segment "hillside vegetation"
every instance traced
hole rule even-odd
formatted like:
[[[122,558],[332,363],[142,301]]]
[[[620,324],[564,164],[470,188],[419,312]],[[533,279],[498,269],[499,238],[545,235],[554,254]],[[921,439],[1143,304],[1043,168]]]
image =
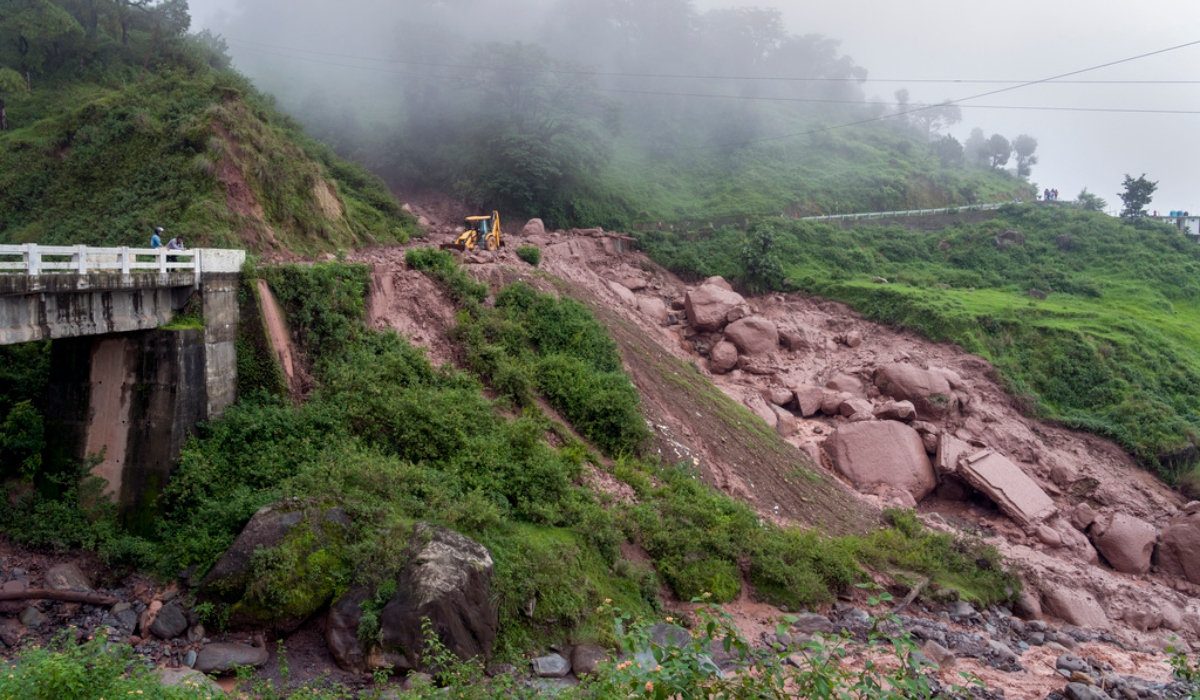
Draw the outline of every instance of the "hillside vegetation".
[[[187,36],[188,17],[173,2],[135,12],[123,3],[81,3],[41,1],[19,12],[0,15],[0,64],[28,72],[31,80],[5,81],[0,91],[7,104],[9,130],[0,132],[0,242],[147,246],[153,226],[165,226],[168,235],[183,235],[188,246],[218,246],[314,254],[362,244],[405,240],[416,231],[415,224],[375,176],[335,156],[328,148],[306,137],[297,123],[275,110],[271,101],[230,68],[221,43],[210,36]]]
[[[764,220],[748,232],[725,228],[709,236],[644,233],[645,247],[657,261],[682,274],[694,276],[725,275],[752,289],[795,290],[845,301],[869,318],[912,328],[933,339],[954,342],[994,362],[1011,393],[1030,413],[1110,437],[1164,475],[1190,483],[1200,425],[1200,350],[1200,248],[1169,227],[1054,206],[1016,205],[1004,207],[993,221],[955,225],[934,233],[917,233],[898,227],[865,226],[849,231],[819,223]],[[1000,245],[997,235],[1014,228],[1024,235],[1024,244]]]

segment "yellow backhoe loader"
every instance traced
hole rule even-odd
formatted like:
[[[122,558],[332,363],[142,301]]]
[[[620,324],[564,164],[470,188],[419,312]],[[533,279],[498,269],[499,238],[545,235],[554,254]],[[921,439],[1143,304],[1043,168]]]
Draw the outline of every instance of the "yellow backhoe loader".
[[[466,218],[466,230],[458,237],[454,243],[441,245],[443,249],[456,249],[462,251],[473,250],[478,246],[482,245],[486,250],[493,251],[504,245],[501,230],[500,216],[497,210],[490,216],[470,216]]]

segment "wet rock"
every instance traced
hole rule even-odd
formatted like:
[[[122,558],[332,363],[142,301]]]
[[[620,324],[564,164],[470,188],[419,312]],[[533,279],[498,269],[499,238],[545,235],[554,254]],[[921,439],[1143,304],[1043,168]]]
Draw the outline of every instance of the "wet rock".
[[[1074,625],[1092,629],[1105,629],[1108,625],[1108,619],[1103,609],[1093,596],[1087,591],[1057,586],[1044,593],[1043,605],[1046,612]]]
[[[956,402],[949,381],[940,373],[924,370],[909,364],[895,363],[882,366],[875,371],[874,381],[881,393],[898,400],[906,400],[912,402],[922,420],[937,420],[953,412]]]
[[[910,426],[894,421],[873,421],[848,424],[840,427],[825,444],[837,468],[861,491],[869,491],[880,485],[890,486],[907,491],[918,502],[931,492],[937,485],[936,477],[919,435]]]
[[[913,421],[916,417],[916,410],[914,405],[908,401],[889,401],[874,407],[873,415],[880,420],[895,420],[904,422]]]
[[[722,341],[715,346],[710,353],[709,369],[716,374],[725,374],[732,370],[737,366],[738,356],[738,351],[736,346],[731,343],[726,341]]]
[[[287,543],[302,542],[300,554],[304,558],[313,557],[320,552],[333,553],[343,545],[352,524],[342,507],[310,500],[287,499],[264,507],[257,511],[201,584],[200,597],[232,604],[230,620],[233,627],[271,625],[285,633],[293,631],[329,600],[333,593],[333,584],[329,577],[312,575],[296,581],[296,585],[306,587],[292,598],[300,602],[284,609],[247,593],[256,573],[250,562],[256,551],[273,549]]]
[[[792,402],[794,398],[794,394],[791,390],[776,387],[761,390],[763,397],[769,402],[777,406],[786,406]]]
[[[637,306],[640,312],[648,318],[660,326],[669,326],[669,314],[666,304],[661,298],[655,297],[644,297],[637,300]]]
[[[1157,564],[1164,575],[1182,578],[1196,584],[1200,584],[1200,503],[1191,503],[1181,514],[1171,518],[1162,532],[1156,555]]]
[[[725,330],[725,338],[734,344],[742,354],[749,356],[755,356],[768,354],[777,350],[779,345],[779,335],[774,323],[761,317],[753,316],[736,321],[728,325]]]
[[[851,375],[843,374],[839,374],[829,380],[826,384],[826,388],[834,391],[847,393],[859,398],[866,398],[867,395],[865,385],[862,380]]]
[[[198,652],[194,669],[203,673],[228,673],[238,666],[260,667],[266,664],[269,659],[268,651],[264,648],[237,643],[213,643],[205,646]]]
[[[542,678],[564,678],[571,670],[571,661],[558,654],[553,654],[536,658],[531,661],[534,674]]]
[[[775,414],[776,418],[776,431],[782,438],[788,438],[796,434],[798,426],[795,416],[788,410],[772,404],[770,407]]]
[[[113,616],[119,628],[128,633],[134,632],[138,622],[138,615],[132,609],[126,609],[116,613]]]
[[[629,289],[618,282],[610,281],[606,283],[610,290],[625,304],[632,307],[637,307],[638,301],[636,295]]]
[[[713,276],[705,280],[703,284],[716,286],[727,291],[733,291],[732,285],[721,276]]]
[[[1090,537],[1097,550],[1114,569],[1123,573],[1138,574],[1148,573],[1151,565],[1151,560],[1158,537],[1158,530],[1152,524],[1123,513],[1101,515],[1089,530]]]
[[[24,625],[28,627],[38,627],[47,621],[47,617],[35,607],[31,606],[27,606],[21,612],[18,617],[19,621]]]
[[[1056,508],[1053,502],[1038,485],[1013,463],[998,453],[989,450],[985,450],[959,461],[957,473],[960,477],[995,503],[999,509],[1024,528],[1031,528],[1055,514]]]
[[[851,331],[844,336],[843,341],[849,348],[857,348],[861,346],[863,342],[862,335],[856,331]]]
[[[839,410],[842,416],[849,417],[859,414],[861,414],[873,419],[873,405],[868,399],[854,398],[842,403]]]
[[[189,643],[194,644],[200,643],[206,635],[206,628],[201,624],[196,624],[188,629],[186,637]]]
[[[492,600],[491,583],[494,566],[490,552],[482,545],[456,532],[419,522],[415,527],[410,546],[409,562],[399,576],[397,591],[382,610],[381,619],[384,646],[402,652],[414,668],[420,668],[418,653],[422,646],[422,621],[428,618],[443,645],[461,659],[490,656],[497,631],[498,616]]]
[[[336,663],[345,671],[362,673],[366,668],[366,658],[358,636],[358,630],[362,615],[361,604],[371,597],[371,591],[365,586],[356,586],[348,591],[331,606],[326,617],[325,634],[326,644]]]
[[[172,639],[183,633],[187,627],[187,619],[183,611],[178,604],[170,603],[159,610],[150,628],[150,632],[162,639]]]
[[[921,648],[922,653],[935,663],[942,668],[953,668],[956,664],[956,657],[951,651],[932,639],[926,641]]]
[[[21,636],[21,625],[18,620],[6,617],[0,617],[0,642],[9,647],[15,647],[19,644]]]
[[[780,341],[785,349],[796,352],[806,350],[810,347],[810,343],[802,330],[796,329],[784,329],[780,331]]]
[[[74,563],[63,563],[55,566],[48,570],[44,577],[44,587],[50,590],[63,591],[92,592],[93,588],[91,582],[84,572]]]
[[[1095,520],[1097,516],[1095,510],[1085,503],[1077,504],[1070,512],[1069,517],[1072,526],[1081,531],[1086,531]]]
[[[797,617],[796,622],[792,623],[791,628],[793,631],[810,635],[819,634],[832,634],[834,631],[834,625],[827,617],[814,613],[800,613]]]
[[[707,283],[685,294],[685,310],[692,327],[702,331],[719,331],[726,324],[728,314],[733,310],[746,304],[745,300],[741,295],[717,285]]]
[[[1055,664],[1055,668],[1059,670],[1065,670],[1069,672],[1076,672],[1089,673],[1091,669],[1089,664],[1079,657],[1069,653],[1064,653],[1057,658]]]
[[[601,664],[609,659],[608,651],[603,647],[592,645],[581,645],[573,648],[571,655],[571,666],[576,676],[580,678],[595,674]]]
[[[802,386],[794,389],[794,395],[798,410],[803,417],[807,418],[821,412],[825,391],[816,387]]]
[[[1038,540],[1047,546],[1053,548],[1061,547],[1063,544],[1062,536],[1053,528],[1047,525],[1040,525],[1036,531],[1036,536]]]
[[[176,669],[160,668],[155,671],[160,683],[164,687],[182,688],[188,690],[196,690],[213,695],[221,695],[225,693],[218,684],[203,673],[191,668],[180,668]]]
[[[1097,688],[1076,682],[1072,682],[1067,685],[1063,692],[1064,697],[1068,700],[1111,700],[1110,696]]]
[[[821,408],[822,413],[832,416],[840,415],[841,411],[841,407],[845,402],[854,398],[854,395],[848,393],[829,390],[825,390],[823,396]]]

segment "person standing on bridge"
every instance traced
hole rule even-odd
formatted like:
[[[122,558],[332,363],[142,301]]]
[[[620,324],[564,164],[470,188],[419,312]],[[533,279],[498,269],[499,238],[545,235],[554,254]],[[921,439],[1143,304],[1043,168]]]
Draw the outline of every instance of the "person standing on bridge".
[[[150,240],[150,249],[156,249],[162,246],[161,234],[163,231],[163,227],[155,227]]]
[[[182,236],[178,236],[175,238],[170,240],[167,244],[166,248],[170,251],[181,251],[186,250],[183,241]],[[178,262],[178,256],[168,256],[168,262]]]

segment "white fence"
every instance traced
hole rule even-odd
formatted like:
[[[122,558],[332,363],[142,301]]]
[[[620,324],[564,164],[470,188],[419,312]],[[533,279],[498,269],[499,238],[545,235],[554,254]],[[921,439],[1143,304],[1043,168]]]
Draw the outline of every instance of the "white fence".
[[[825,220],[860,219],[917,216],[977,211],[993,210],[998,209],[1009,202],[933,209],[895,211],[848,214],[840,214],[820,216],[802,217],[802,220],[820,221]]]
[[[201,272],[201,250],[170,251],[165,248],[98,248],[83,246],[41,246],[34,244],[20,245],[0,245],[0,274],[24,274],[34,276],[46,274],[85,274],[97,272],[118,272],[126,276],[135,271],[152,271],[164,274],[176,270]]]

